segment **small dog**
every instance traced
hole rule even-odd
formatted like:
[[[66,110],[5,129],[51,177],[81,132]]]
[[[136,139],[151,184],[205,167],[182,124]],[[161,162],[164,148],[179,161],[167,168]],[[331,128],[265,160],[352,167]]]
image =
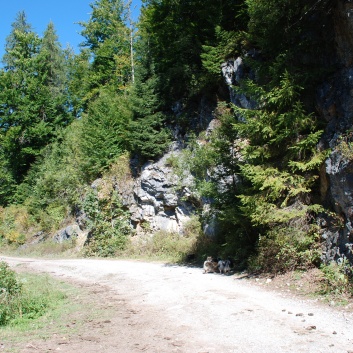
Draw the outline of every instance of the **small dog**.
[[[226,273],[230,272],[231,265],[231,261],[229,260],[219,260],[217,265],[219,270],[220,274],[228,274]]]
[[[218,272],[218,265],[217,261],[213,261],[215,260],[210,256],[209,256],[204,263],[203,267],[204,271],[203,273],[209,273]]]

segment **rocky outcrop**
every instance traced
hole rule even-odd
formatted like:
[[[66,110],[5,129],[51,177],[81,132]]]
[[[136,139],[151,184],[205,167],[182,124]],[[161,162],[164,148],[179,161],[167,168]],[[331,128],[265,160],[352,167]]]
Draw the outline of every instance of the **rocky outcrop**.
[[[237,106],[247,109],[253,109],[256,107],[256,103],[252,100],[248,98],[245,94],[238,92],[232,88],[238,84],[239,84],[240,80],[246,77],[243,60],[239,57],[235,59],[230,59],[226,62],[221,65],[222,74],[228,87],[229,87],[229,91],[230,101]]]
[[[336,6],[334,10],[334,26],[336,50],[335,65],[337,69],[333,75],[329,78],[318,88],[317,99],[317,106],[321,115],[328,124],[321,142],[324,147],[330,148],[332,152],[325,162],[324,170],[321,174],[321,192],[325,205],[335,211],[338,219],[334,222],[327,218],[319,221],[322,227],[322,237],[324,246],[323,253],[323,259],[327,262],[334,260],[340,262],[347,258],[353,263],[353,160],[339,149],[342,136],[346,136],[353,126],[352,114],[353,110],[353,5],[351,1],[340,0],[336,2]]]
[[[87,239],[87,236],[88,232],[84,229],[82,230],[79,225],[80,224],[74,223],[63,228],[57,232],[56,233],[53,238],[53,241],[58,243],[62,243],[69,240],[75,240],[77,249],[80,250],[84,245]]]
[[[189,221],[191,216],[195,214],[197,203],[196,199],[190,190],[193,181],[191,176],[182,180],[177,176],[168,162],[169,158],[178,158],[179,150],[173,149],[158,161],[154,163],[150,162],[143,166],[142,170],[139,176],[134,180],[129,189],[122,190],[118,186],[118,190],[122,197],[123,203],[129,210],[131,214],[131,221],[138,234],[148,232],[152,233],[160,230],[170,232],[183,233],[184,225]]]

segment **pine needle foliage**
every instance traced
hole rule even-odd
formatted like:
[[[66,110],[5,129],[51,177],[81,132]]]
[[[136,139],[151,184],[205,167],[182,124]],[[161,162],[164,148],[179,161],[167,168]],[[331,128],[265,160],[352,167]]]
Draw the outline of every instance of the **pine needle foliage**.
[[[245,215],[249,217],[254,225],[265,225],[282,224],[299,217],[304,217],[309,210],[306,196],[311,192],[311,188],[317,177],[317,169],[323,162],[326,156],[326,151],[318,152],[316,146],[323,131],[317,130],[317,123],[313,114],[306,114],[303,105],[300,100],[301,87],[297,85],[289,73],[285,71],[279,85],[267,91],[265,87],[259,87],[253,82],[245,82],[243,88],[247,95],[256,96],[258,108],[253,110],[245,109],[233,106],[237,121],[233,126],[240,138],[248,142],[242,146],[241,155],[245,162],[240,166],[241,174],[250,185],[244,194],[239,195],[242,204],[241,208]]]
[[[89,105],[87,114],[82,117],[82,125],[80,147],[82,158],[81,168],[88,181],[100,175],[103,170],[107,169],[112,162],[124,152],[127,144],[126,140],[128,127],[131,119],[131,111],[128,101],[126,97],[117,95],[109,90],[102,89],[98,98]]]

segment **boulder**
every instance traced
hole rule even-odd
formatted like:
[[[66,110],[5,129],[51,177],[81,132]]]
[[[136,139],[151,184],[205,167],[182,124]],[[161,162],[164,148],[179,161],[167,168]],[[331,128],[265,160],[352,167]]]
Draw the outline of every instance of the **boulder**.
[[[82,248],[87,240],[87,236],[88,232],[86,231],[82,231],[78,224],[74,222],[74,224],[66,226],[67,227],[63,228],[56,233],[53,238],[53,241],[58,243],[62,243],[65,241],[76,239],[76,246],[78,250]]]

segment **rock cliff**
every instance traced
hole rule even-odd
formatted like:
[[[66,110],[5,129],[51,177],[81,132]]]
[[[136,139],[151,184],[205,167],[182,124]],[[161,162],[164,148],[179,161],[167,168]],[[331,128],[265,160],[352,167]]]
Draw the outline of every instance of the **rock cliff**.
[[[351,143],[350,132],[353,126],[353,7],[353,2],[341,0],[335,2],[336,6],[333,10],[335,43],[335,52],[334,64],[336,68],[334,74],[328,77],[318,89],[317,94],[317,107],[323,119],[328,123],[321,142],[324,147],[332,149],[330,154],[321,173],[321,195],[324,205],[334,210],[340,220],[339,224],[330,218],[326,218],[321,224],[324,247],[323,259],[327,261],[335,260],[340,262],[347,258],[353,262],[353,255],[352,251],[353,239],[353,160],[349,153],[340,147],[343,141],[349,149]]]

